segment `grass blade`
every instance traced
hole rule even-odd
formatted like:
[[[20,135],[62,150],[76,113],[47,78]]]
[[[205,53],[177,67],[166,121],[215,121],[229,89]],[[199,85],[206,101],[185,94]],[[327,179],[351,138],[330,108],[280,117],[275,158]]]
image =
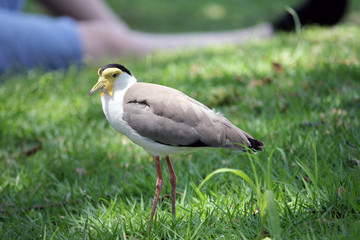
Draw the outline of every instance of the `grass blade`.
[[[270,224],[271,228],[271,232],[274,239],[280,239],[281,237],[281,230],[279,213],[277,208],[277,204],[276,204],[274,195],[273,191],[269,190],[266,190],[265,193],[265,197],[266,205],[268,220]]]
[[[247,174],[240,170],[227,168],[222,168],[214,171],[208,175],[207,176],[201,183],[198,188],[200,189],[210,178],[217,174],[222,173],[229,172],[239,176],[244,180],[252,187],[255,192],[257,192],[257,188],[253,181],[250,178]]]

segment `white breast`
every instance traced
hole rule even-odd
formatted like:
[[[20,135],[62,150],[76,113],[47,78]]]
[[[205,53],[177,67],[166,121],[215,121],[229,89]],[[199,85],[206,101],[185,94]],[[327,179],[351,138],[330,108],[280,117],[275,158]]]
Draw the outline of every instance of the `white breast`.
[[[132,130],[125,122],[122,118],[123,114],[123,107],[124,97],[126,92],[132,85],[136,83],[136,79],[133,77],[123,77],[115,80],[114,85],[113,94],[111,97],[106,91],[101,97],[103,111],[107,119],[113,128],[119,132],[123,134],[128,135]]]

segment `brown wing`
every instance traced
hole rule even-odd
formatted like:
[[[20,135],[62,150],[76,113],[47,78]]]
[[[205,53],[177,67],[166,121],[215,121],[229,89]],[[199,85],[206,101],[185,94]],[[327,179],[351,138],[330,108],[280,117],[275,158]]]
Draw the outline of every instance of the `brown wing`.
[[[135,83],[127,92],[124,98],[124,110],[123,119],[137,132],[141,135],[164,144],[174,146],[201,147],[229,147],[243,150],[244,148],[237,144],[242,144],[254,149],[261,150],[263,143],[254,139],[248,134],[236,127],[228,120],[222,116],[212,111],[206,106],[177,90],[163,86],[146,83]]]

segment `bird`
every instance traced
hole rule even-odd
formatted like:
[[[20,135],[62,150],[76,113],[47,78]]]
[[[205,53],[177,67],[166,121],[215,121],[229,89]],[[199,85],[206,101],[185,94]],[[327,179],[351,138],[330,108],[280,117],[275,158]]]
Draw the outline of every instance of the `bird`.
[[[88,94],[89,97],[96,91],[100,89],[102,107],[105,117],[113,128],[127,137],[133,142],[154,156],[157,174],[156,189],[149,222],[152,222],[163,185],[163,180],[160,162],[160,157],[165,157],[168,166],[171,189],[172,215],[176,216],[176,196],[177,178],[170,159],[170,154],[184,153],[207,148],[225,148],[255,153],[264,149],[265,144],[234,125],[225,117],[178,90],[166,86],[149,83],[139,82],[125,66],[115,63],[104,66],[98,70],[98,80]]]

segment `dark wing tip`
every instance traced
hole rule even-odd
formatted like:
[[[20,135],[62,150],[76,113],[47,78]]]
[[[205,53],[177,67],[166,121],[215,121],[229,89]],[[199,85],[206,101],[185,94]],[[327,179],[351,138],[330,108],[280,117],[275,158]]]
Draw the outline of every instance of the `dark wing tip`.
[[[262,142],[258,140],[250,138],[248,138],[248,139],[250,143],[250,145],[248,147],[251,149],[261,151],[263,150],[263,147],[265,147],[265,144]]]

